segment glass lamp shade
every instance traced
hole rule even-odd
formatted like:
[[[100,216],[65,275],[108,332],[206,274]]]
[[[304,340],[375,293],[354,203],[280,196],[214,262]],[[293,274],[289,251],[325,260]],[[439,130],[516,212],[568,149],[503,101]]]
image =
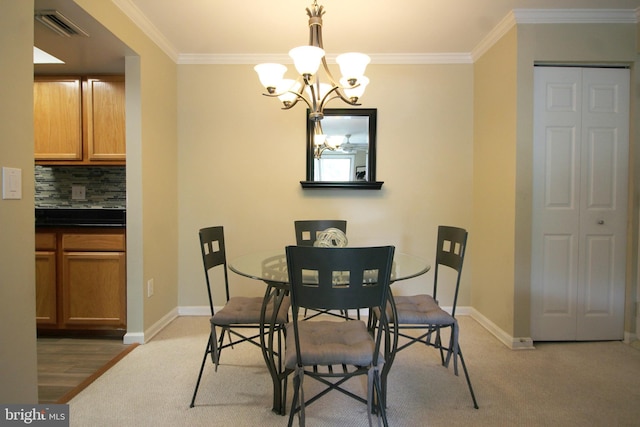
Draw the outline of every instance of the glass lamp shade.
[[[326,136],[323,134],[314,134],[314,145],[317,146],[321,146],[326,140]]]
[[[365,89],[369,82],[369,79],[365,76],[361,76],[357,81],[356,87],[351,88],[349,81],[343,77],[340,81],[340,83],[343,88],[344,92],[347,97],[351,99],[355,98],[357,99],[361,97],[364,93]]]
[[[284,74],[287,70],[286,66],[281,64],[271,63],[263,63],[255,66],[254,69],[257,73],[260,81],[263,86],[268,90],[270,88],[274,89],[278,87],[283,78]]]
[[[321,61],[325,54],[324,50],[315,46],[300,46],[290,50],[289,53],[299,74],[304,75],[313,75],[318,71]]]
[[[339,64],[342,76],[346,79],[358,79],[363,76],[367,65],[370,63],[370,57],[366,54],[351,52],[353,53],[345,53],[337,56],[335,61]]]
[[[291,79],[282,79],[276,87],[276,93],[282,94],[277,98],[284,103],[289,102],[293,102],[297,98],[296,94],[291,92],[299,92],[301,87],[301,83]]]

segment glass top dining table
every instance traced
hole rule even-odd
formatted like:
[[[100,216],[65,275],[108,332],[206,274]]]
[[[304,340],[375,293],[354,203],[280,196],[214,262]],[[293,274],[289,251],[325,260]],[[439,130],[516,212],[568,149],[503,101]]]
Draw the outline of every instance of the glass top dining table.
[[[285,252],[284,248],[251,253],[234,258],[228,264],[229,269],[239,275],[266,282],[266,288],[261,312],[260,337],[262,352],[273,382],[273,404],[272,411],[282,415],[286,414],[286,400],[287,378],[291,371],[284,368],[281,356],[280,335],[283,325],[275,325],[275,315],[270,320],[266,318],[266,309],[269,303],[273,302],[273,313],[277,313],[282,302],[289,291],[289,282]],[[392,268],[391,281],[395,282],[412,278],[422,275],[429,271],[431,267],[428,261],[405,253],[395,252]],[[385,365],[385,369],[390,369],[392,361]]]
[[[286,262],[286,257],[283,249],[269,250],[246,254],[233,259],[229,264],[229,269],[238,274],[250,278],[267,282],[274,286],[287,287],[289,281]],[[397,251],[394,255],[391,278],[392,282],[408,279],[419,276],[429,271],[430,265],[427,261],[421,258]]]

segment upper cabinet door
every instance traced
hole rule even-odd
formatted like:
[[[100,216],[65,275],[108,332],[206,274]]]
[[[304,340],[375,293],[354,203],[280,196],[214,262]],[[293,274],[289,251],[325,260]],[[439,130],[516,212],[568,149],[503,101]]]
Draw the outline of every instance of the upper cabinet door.
[[[37,78],[34,82],[34,128],[35,160],[57,160],[78,161],[82,160],[82,106],[81,83],[80,78]]]
[[[85,83],[84,95],[86,142],[88,158],[89,162],[98,161],[117,161],[126,159],[125,116],[125,80],[123,76],[109,76],[98,78],[88,78]]]

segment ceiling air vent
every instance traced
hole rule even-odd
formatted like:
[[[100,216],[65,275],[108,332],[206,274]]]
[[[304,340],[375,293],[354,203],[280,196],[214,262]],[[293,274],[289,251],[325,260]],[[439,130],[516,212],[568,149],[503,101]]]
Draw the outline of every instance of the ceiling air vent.
[[[35,19],[59,35],[67,37],[76,36],[80,36],[89,37],[89,34],[58,11],[54,10],[40,10],[35,12]]]

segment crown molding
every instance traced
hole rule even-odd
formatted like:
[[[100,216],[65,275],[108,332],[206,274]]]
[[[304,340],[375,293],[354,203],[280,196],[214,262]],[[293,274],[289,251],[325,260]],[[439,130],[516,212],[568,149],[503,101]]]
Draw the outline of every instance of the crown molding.
[[[472,50],[471,56],[474,62],[480,58],[483,54],[509,31],[514,26],[518,24],[608,24],[616,23],[619,24],[637,24],[640,20],[640,8],[634,9],[515,9],[509,12],[489,34]]]
[[[470,55],[474,63],[476,61],[485,53],[513,27],[517,24],[514,11],[510,11],[490,32],[486,37],[482,39],[478,45],[473,49]]]
[[[113,3],[138,27],[166,54],[175,62],[178,62],[179,54],[175,47],[149,20],[131,0],[112,0]]]

